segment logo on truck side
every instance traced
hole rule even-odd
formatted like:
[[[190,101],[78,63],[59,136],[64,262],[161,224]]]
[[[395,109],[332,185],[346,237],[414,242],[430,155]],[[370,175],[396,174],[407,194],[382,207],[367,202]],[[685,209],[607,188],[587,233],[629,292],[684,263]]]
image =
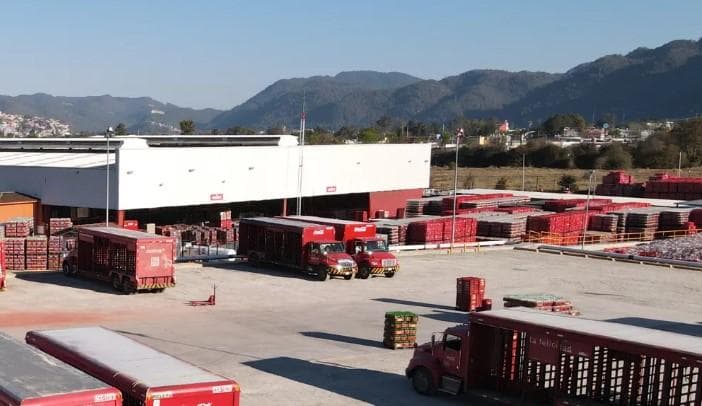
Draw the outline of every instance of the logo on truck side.
[[[172,398],[173,396],[173,392],[171,391],[165,391],[163,392],[156,392],[152,394],[152,398],[156,400],[159,399],[165,399]]]
[[[112,401],[116,401],[116,394],[112,393],[108,393],[110,394],[98,394],[94,396],[94,402],[97,403]]]

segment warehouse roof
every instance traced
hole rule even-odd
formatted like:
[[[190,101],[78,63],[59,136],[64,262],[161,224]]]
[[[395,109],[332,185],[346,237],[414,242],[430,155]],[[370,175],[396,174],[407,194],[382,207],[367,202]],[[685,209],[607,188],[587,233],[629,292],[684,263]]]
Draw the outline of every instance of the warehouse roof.
[[[109,389],[108,385],[30,346],[15,340],[0,333],[0,350],[3,360],[3,366],[0,370],[0,388],[3,392],[8,393],[19,400],[42,397],[51,395],[89,391],[102,388]]]
[[[26,203],[33,203],[37,201],[37,199],[19,193],[13,192],[0,192],[0,204]]]
[[[30,334],[46,339],[50,342],[93,362],[115,373],[128,376],[145,385],[152,388],[167,386],[214,382],[220,382],[226,379],[142,344],[115,332],[101,327],[85,327],[56,330],[32,332]]]
[[[66,168],[75,168],[79,169],[84,168],[104,167],[106,159],[104,152],[100,153],[96,152],[52,152],[48,151],[42,152],[34,152],[20,151],[16,152],[0,151],[0,166],[43,167]],[[109,161],[111,165],[115,163],[115,157],[112,152],[109,157]]]
[[[578,334],[584,334],[610,338],[615,340],[687,353],[695,356],[702,357],[702,341],[698,337],[659,330],[603,321],[593,320],[549,313],[541,311],[526,309],[513,309],[507,310],[503,309],[474,314],[471,318],[479,320],[482,316],[487,316],[507,320],[569,331]]]

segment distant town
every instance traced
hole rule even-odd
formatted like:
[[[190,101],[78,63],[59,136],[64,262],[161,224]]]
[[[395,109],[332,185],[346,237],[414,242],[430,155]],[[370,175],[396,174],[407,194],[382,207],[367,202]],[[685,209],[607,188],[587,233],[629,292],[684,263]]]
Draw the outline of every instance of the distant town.
[[[34,116],[12,114],[6,113],[0,111],[0,136],[7,137],[61,137],[71,135],[71,129],[69,125],[57,119]]]

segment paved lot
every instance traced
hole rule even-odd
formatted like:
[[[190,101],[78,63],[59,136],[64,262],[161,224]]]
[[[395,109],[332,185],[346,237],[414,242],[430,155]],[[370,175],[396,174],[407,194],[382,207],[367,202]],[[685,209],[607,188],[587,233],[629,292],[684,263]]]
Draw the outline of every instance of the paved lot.
[[[427,341],[432,333],[465,320],[465,314],[453,310],[456,276],[473,275],[487,277],[487,294],[499,306],[501,296],[510,293],[552,293],[570,298],[585,317],[659,327],[702,337],[702,272],[689,271],[517,251],[502,250],[472,254],[449,255],[443,254],[401,257],[403,270],[393,279],[312,281],[283,271],[252,268],[240,263],[204,267],[186,266],[178,270],[178,286],[161,294],[116,295],[106,286],[86,280],[68,279],[59,274],[25,274],[11,278],[8,291],[0,293],[0,329],[21,338],[28,329],[97,324],[113,328],[155,347],[240,382],[245,405],[305,404],[310,405],[374,404],[389,405],[462,404],[466,401],[445,396],[429,399],[416,395],[402,374],[412,351],[391,351],[380,347],[385,310],[411,310],[420,314],[419,341]],[[216,282],[218,306],[197,308],[184,305],[187,300],[205,300]]]

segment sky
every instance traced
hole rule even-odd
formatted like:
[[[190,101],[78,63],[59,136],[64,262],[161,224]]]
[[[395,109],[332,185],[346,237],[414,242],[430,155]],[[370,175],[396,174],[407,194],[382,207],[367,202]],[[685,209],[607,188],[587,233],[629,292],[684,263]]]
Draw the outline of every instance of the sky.
[[[473,69],[535,70],[557,73],[607,54],[626,53],[641,46],[653,48],[675,39],[699,39],[702,35],[702,0],[598,0],[576,1],[552,0],[352,0],[247,1],[227,0],[2,0],[0,17],[0,94],[14,95],[40,92],[64,96],[111,95],[133,97],[148,96],[185,107],[228,109],[240,104],[278,79],[334,74],[350,70],[399,71],[427,79],[438,79]]]

